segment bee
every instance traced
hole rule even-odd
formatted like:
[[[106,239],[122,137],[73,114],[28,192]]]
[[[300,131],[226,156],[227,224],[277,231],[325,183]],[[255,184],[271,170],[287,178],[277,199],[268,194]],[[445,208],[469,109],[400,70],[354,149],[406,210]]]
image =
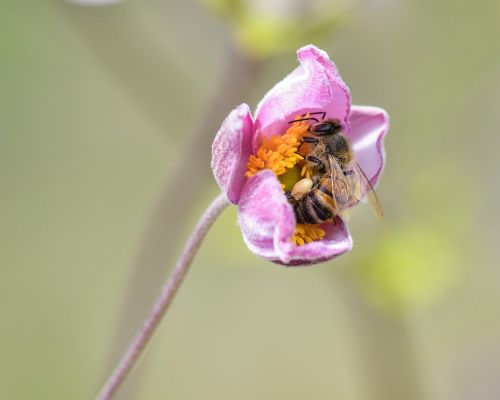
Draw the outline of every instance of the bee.
[[[310,125],[307,135],[303,137],[298,151],[304,158],[308,166],[313,173],[309,183],[307,177],[297,183],[298,188],[310,188],[310,190],[295,190],[295,194],[291,199],[296,217],[298,223],[315,224],[327,221],[338,215],[342,216],[346,210],[361,201],[367,201],[374,213],[379,219],[383,219],[383,211],[377,196],[369,180],[355,159],[351,144],[343,132],[340,120],[330,119],[316,120],[317,122]]]

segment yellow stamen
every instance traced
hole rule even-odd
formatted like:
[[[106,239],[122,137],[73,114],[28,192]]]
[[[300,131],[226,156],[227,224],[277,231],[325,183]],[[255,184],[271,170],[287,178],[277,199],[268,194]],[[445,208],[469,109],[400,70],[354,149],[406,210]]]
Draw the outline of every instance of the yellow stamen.
[[[299,163],[304,162],[301,169],[300,177],[312,179],[313,175],[313,170],[309,167],[305,163],[304,158],[297,152],[301,144],[301,139],[307,134],[309,126],[306,121],[297,121],[292,124],[283,135],[272,136],[268,138],[264,137],[261,145],[256,154],[250,156],[247,165],[247,171],[244,175],[249,178],[264,169],[269,169],[279,176],[284,174],[294,168]],[[313,241],[321,240],[325,235],[325,231],[320,228],[318,224],[297,224],[295,231],[291,239],[293,243],[300,246]],[[295,182],[288,182],[290,173],[288,176],[282,183],[283,190],[288,187],[292,188],[296,181],[300,180],[297,173]],[[302,118],[300,116],[295,119]]]
[[[303,160],[302,156],[296,153],[301,143],[301,139],[307,133],[309,125],[304,121],[299,121],[291,125],[283,135],[272,136],[268,138],[263,137],[263,141],[255,156],[251,155],[247,164],[247,171],[245,174],[246,177],[251,177],[261,170],[266,169],[270,169],[278,176],[284,174],[288,168],[293,168],[298,161]]]
[[[297,245],[302,245],[306,243],[309,243],[313,241],[320,240],[325,236],[326,232],[321,228],[320,228],[318,224],[297,224],[295,230],[294,234],[292,237],[292,241]]]

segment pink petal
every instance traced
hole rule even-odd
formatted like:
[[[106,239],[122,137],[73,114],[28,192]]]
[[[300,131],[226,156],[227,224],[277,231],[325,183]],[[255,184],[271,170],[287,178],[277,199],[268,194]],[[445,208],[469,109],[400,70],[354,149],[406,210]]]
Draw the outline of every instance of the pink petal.
[[[309,112],[325,111],[327,118],[336,118],[344,122],[344,129],[348,131],[347,117],[350,109],[350,95],[347,87],[339,75],[335,65],[328,57],[327,53],[312,45],[308,45],[298,50],[298,57],[300,64],[293,72],[273,87],[262,100],[257,108],[255,116],[255,129],[256,133],[253,143],[254,151],[259,147],[263,135],[268,136],[284,133],[288,127],[288,122],[294,119],[296,115],[301,115]]]
[[[292,266],[299,265],[310,265],[330,260],[351,250],[353,243],[352,238],[347,227],[343,222],[341,218],[337,217],[334,223],[327,223],[320,225],[326,232],[325,236],[322,240],[309,243],[300,246],[296,246],[288,240],[281,241],[277,247],[281,259],[274,262]]]
[[[216,180],[223,192],[225,192],[230,202],[235,204],[239,201],[241,191],[245,183],[246,179],[244,175],[251,150],[251,145],[253,129],[253,123],[251,114],[248,105],[242,104],[234,109],[225,119],[215,138],[212,148],[212,160],[211,165]]]
[[[339,218],[335,224],[325,224],[327,235],[323,240],[299,246],[294,245],[291,240],[295,227],[295,217],[291,206],[283,193],[281,186],[274,173],[268,170],[264,170],[249,179],[242,191],[239,203],[239,223],[246,243],[250,250],[256,254],[274,262],[287,265],[308,265],[326,261],[346,252],[352,248],[352,239],[347,229]]]
[[[373,185],[377,183],[384,166],[385,158],[385,153],[383,140],[388,130],[389,124],[389,118],[387,113],[382,109],[377,107],[361,106],[352,106],[349,118],[349,122],[351,130],[348,135],[351,140],[356,159],[362,169]]]

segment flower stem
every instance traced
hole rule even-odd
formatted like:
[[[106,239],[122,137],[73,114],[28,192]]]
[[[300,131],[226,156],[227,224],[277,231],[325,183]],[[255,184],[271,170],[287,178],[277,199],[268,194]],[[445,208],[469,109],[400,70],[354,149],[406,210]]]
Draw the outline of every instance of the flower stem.
[[[176,293],[208,231],[217,218],[221,213],[229,204],[228,200],[224,194],[220,194],[211,204],[204,213],[190,237],[176,265],[161,290],[148,316],[143,325],[114,370],[102,388],[95,400],[109,400],[127,377],[128,374],[139,358],[149,341]]]
[[[174,263],[176,254],[175,249],[181,246],[176,230],[169,227],[181,225],[183,217],[192,212],[197,200],[207,188],[207,182],[212,183],[211,170],[205,167],[210,164],[210,154],[209,149],[222,120],[226,117],[228,111],[246,99],[252,98],[252,93],[261,74],[266,61],[262,59],[256,60],[238,50],[235,46],[231,46],[225,60],[224,69],[214,81],[205,111],[199,115],[200,120],[195,124],[192,131],[185,133],[186,140],[179,152],[181,156],[172,157],[168,176],[163,184],[155,207],[145,227],[143,238],[139,246],[139,250],[133,264],[131,276],[117,320],[116,333],[117,339],[109,346],[109,357],[105,362],[105,368],[111,369],[127,344],[124,340],[127,336],[132,336],[149,309],[162,282],[165,262],[169,265]],[[141,368],[127,384],[127,391],[130,397],[135,397],[133,393],[143,377],[144,369]],[[168,131],[172,126],[166,126],[162,131]],[[186,176],[189,176],[189,184],[186,184]],[[171,190],[181,186],[183,190]],[[155,110],[155,106],[151,105],[150,109]],[[165,112],[159,116],[165,118]]]

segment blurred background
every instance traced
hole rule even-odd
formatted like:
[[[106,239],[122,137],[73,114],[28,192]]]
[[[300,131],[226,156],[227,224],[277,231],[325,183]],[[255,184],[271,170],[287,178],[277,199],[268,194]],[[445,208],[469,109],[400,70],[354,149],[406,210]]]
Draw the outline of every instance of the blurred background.
[[[97,6],[87,2],[2,0],[0,4],[0,234],[0,399],[92,399],[143,320],[194,224],[218,190],[209,167],[210,145],[221,121],[234,106],[246,101],[253,109],[265,92],[297,65],[295,49],[312,42],[328,51],[351,90],[354,104],[380,105],[391,114],[391,127],[386,140],[387,164],[378,191],[387,216],[381,225],[365,208],[356,209],[349,223],[355,244],[352,252],[326,264],[300,269],[286,269],[256,258],[243,243],[233,206],[218,220],[201,249],[184,284],[144,357],[116,399],[183,399],[491,400],[500,398],[500,254],[498,157],[500,114],[500,2],[487,0],[315,0],[306,2],[287,0],[126,1]]]

